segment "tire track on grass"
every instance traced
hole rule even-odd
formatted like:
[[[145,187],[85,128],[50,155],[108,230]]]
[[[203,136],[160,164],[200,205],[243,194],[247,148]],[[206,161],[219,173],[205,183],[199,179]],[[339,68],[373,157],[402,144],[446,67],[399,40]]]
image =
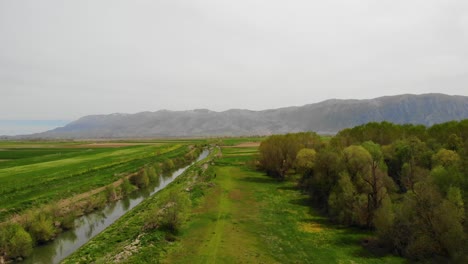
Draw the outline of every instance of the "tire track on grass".
[[[231,207],[231,203],[228,196],[229,190],[232,189],[232,179],[226,168],[219,168],[216,170],[219,177],[217,181],[222,189],[219,202],[219,211],[217,215],[216,222],[213,233],[213,235],[209,241],[206,249],[208,254],[203,256],[207,256],[198,262],[200,263],[217,263],[218,251],[221,246],[222,240],[227,219],[227,217],[230,213]]]

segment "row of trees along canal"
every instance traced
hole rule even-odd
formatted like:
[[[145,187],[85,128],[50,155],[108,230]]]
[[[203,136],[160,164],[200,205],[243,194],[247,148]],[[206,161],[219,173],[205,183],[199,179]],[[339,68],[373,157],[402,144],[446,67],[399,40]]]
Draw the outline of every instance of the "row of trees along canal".
[[[467,225],[468,159],[468,119],[463,121],[438,124],[428,128],[418,125],[396,125],[388,122],[370,123],[342,131],[332,138],[323,138],[313,133],[303,133],[271,136],[261,143],[257,166],[271,176],[281,180],[292,178],[299,173],[298,186],[310,195],[311,205],[319,209],[333,221],[339,224],[374,230],[376,235],[362,242],[368,249],[379,254],[393,253],[417,260],[427,259],[468,263],[467,254]]]
[[[81,215],[87,214],[102,208],[108,203],[121,199],[136,190],[144,188],[160,179],[160,175],[169,173],[180,167],[188,164],[197,158],[200,154],[202,150],[202,146],[195,147],[190,145],[185,152],[178,157],[148,164],[135,173],[123,177],[118,182],[109,185],[102,191],[84,200],[65,208],[59,206],[59,204],[46,205],[39,208],[29,210],[25,213],[10,220],[0,224],[0,262],[10,259],[21,259],[28,256],[32,251],[33,246],[43,244],[53,240],[61,232],[73,228],[75,218]]]

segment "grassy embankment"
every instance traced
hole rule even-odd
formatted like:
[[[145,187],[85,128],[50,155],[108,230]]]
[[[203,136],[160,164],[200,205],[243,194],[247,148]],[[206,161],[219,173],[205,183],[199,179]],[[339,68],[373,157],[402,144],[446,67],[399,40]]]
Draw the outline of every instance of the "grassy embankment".
[[[207,181],[207,176],[204,172],[213,158],[219,152],[215,147],[208,157],[200,161],[195,165],[190,168],[167,187],[156,194],[148,198],[132,210],[119,219],[104,231],[98,235],[64,261],[62,263],[111,263],[119,260],[129,263],[153,263],[159,259],[163,258],[168,247],[171,243],[167,238],[172,236],[169,231],[157,229],[146,230],[145,227],[150,215],[157,209],[163,207],[162,201],[169,196],[171,192],[188,193],[194,205],[202,197],[204,190],[209,189],[210,185]]]
[[[70,257],[65,263],[85,262],[94,261],[101,263],[115,261],[120,252],[126,252],[126,257],[119,259],[126,263],[304,263],[404,263],[402,259],[393,256],[377,257],[365,251],[360,245],[361,239],[368,237],[369,233],[333,225],[308,206],[307,196],[301,194],[295,187],[295,183],[290,181],[278,182],[250,169],[246,164],[258,150],[253,144],[241,144],[238,148],[229,142],[230,147],[222,147],[223,157],[215,162],[205,173],[214,177],[204,177],[212,181],[193,188],[195,179],[197,174],[195,169],[178,179],[178,184],[173,184],[132,211]],[[176,242],[166,241],[167,234],[162,230],[145,231],[142,227],[152,208],[160,206],[157,202],[171,191],[177,190],[182,191],[191,185],[190,192],[193,206],[191,217],[176,238]],[[236,144],[243,143],[238,140]]]

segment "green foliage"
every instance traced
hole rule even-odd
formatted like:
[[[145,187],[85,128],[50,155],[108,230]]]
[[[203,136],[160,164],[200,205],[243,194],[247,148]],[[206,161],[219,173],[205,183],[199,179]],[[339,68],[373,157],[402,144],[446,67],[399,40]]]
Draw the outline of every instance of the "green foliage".
[[[159,178],[159,176],[157,172],[156,171],[155,166],[152,166],[145,168],[147,174],[150,182],[158,182]]]
[[[342,130],[328,142],[315,148],[298,151],[295,162],[297,172],[302,174],[298,185],[310,195],[313,204],[323,209],[334,221],[347,225],[354,225],[371,228],[375,227],[381,244],[393,249],[398,253],[414,259],[424,259],[436,256],[453,260],[460,260],[468,257],[461,252],[468,251],[466,247],[460,246],[466,239],[466,210],[468,187],[468,120],[435,125],[431,128],[411,125],[397,125],[386,122],[373,123]],[[283,149],[294,149],[285,143],[288,135],[269,137],[260,148],[260,167],[270,175],[284,175],[288,170],[288,154]]]
[[[377,231],[377,234],[381,241],[388,245],[386,246],[391,246],[390,242],[393,236],[392,231],[395,221],[395,215],[393,205],[391,200],[389,196],[385,196],[382,200],[382,204],[375,212],[373,220],[373,223]]]
[[[431,178],[434,182],[440,189],[442,192],[447,193],[451,186],[457,186],[461,188],[466,187],[466,183],[468,179],[466,176],[461,173],[458,169],[451,167],[446,168],[441,166],[436,166],[430,173]]]
[[[335,188],[331,193],[328,202],[329,212],[332,218],[338,222],[344,224],[351,225],[355,223],[356,218],[355,207],[356,194],[357,192],[355,187],[347,173],[342,173]]]
[[[299,151],[296,158],[296,168],[297,172],[304,174],[309,174],[313,171],[315,162],[316,155],[316,151],[314,149],[310,149],[304,148]]]
[[[130,177],[130,181],[131,183],[139,188],[143,188],[149,185],[149,178],[147,173],[146,170],[143,170]]]
[[[87,199],[84,206],[83,211],[87,214],[99,209],[103,208],[106,205],[107,201],[105,195],[97,194],[99,195],[94,195]]]
[[[118,195],[116,191],[116,189],[113,184],[106,186],[105,193],[108,202],[109,201],[114,201],[118,199]]]
[[[65,230],[69,230],[75,227],[75,224],[74,224],[76,216],[77,216],[76,212],[72,210],[65,215],[60,218],[61,228]]]
[[[123,177],[122,182],[120,186],[122,194],[124,196],[129,194],[135,190],[135,188],[131,183],[129,179],[127,177]]]
[[[454,151],[461,151],[463,147],[463,143],[461,138],[457,135],[455,134],[451,134],[448,138],[446,143],[445,145],[447,149]]]
[[[183,224],[186,220],[188,216],[191,205],[191,201],[188,196],[185,192],[172,191],[168,195],[161,203],[163,208],[158,208],[152,211],[147,218],[145,226],[148,228],[160,228],[168,230],[173,233],[177,233],[180,229]]]
[[[309,133],[301,133],[282,135],[276,135],[268,137],[267,139],[261,142],[259,149],[259,167],[271,176],[279,179],[284,180],[287,174],[293,167],[298,153],[301,149],[308,148],[320,147],[322,143],[320,138],[317,134],[308,132]]]
[[[460,161],[460,157],[459,156],[455,151],[451,150],[444,149],[440,149],[437,153],[432,156],[432,161],[433,165],[438,166],[449,167],[458,166]]]
[[[32,246],[33,242],[31,237],[20,225],[13,223],[0,224],[0,256],[4,256],[7,258],[25,257],[29,255],[32,251]]]
[[[173,161],[169,159],[168,159],[164,161],[163,164],[162,169],[163,167],[163,172],[167,172],[165,173],[172,171],[175,167],[175,165]]]
[[[454,206],[454,210],[456,213],[455,219],[456,219],[460,222],[464,222],[465,220],[465,208],[464,203],[460,189],[460,188],[452,186],[450,186],[447,192],[447,194],[446,199]]]
[[[360,175],[367,174],[370,169],[370,165],[372,161],[372,157],[368,151],[364,147],[360,146],[353,145],[348,147],[343,150],[343,160],[347,170],[353,180]]]
[[[42,243],[50,241],[54,238],[58,230],[55,228],[53,220],[51,216],[45,212],[37,211],[31,211],[26,218],[23,225],[25,229],[31,236],[33,240],[37,243]]]
[[[383,163],[383,155],[382,151],[381,146],[371,141],[367,141],[362,144],[362,145],[368,152],[371,156],[372,160],[372,162],[377,164],[378,165],[382,163]]]
[[[314,170],[312,175],[304,174],[300,181],[300,187],[310,193],[313,202],[317,206],[326,210],[328,203],[328,198],[332,189],[338,181],[340,173],[345,169],[339,152],[329,147],[327,147],[322,149],[316,154]]]
[[[442,256],[449,256],[453,258],[459,257],[463,252],[466,239],[462,226],[463,220],[460,216],[459,208],[454,204],[461,204],[456,190],[451,191],[452,200],[456,201],[455,203],[443,198],[435,185],[428,181],[423,181],[416,184],[414,190],[404,195],[404,199],[401,208],[392,212],[387,208],[378,213],[377,232],[383,240],[391,241],[395,248],[401,252],[401,254],[413,259],[418,259],[431,258],[437,255]],[[395,216],[393,221],[385,221],[380,214],[391,216],[393,213]]]

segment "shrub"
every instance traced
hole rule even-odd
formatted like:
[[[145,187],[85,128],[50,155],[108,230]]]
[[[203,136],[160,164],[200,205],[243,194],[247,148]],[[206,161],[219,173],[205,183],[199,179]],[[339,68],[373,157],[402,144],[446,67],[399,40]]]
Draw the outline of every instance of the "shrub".
[[[165,229],[169,231],[174,234],[178,232],[183,224],[186,220],[188,216],[188,212],[190,208],[191,202],[187,194],[183,192],[172,191],[162,202],[163,206],[161,209],[157,209],[150,213],[147,218],[145,225],[146,229],[158,228]]]
[[[27,230],[31,236],[34,240],[35,241],[41,243],[49,241],[53,239],[56,233],[56,231],[51,218],[44,214],[39,213],[34,216],[34,221],[30,222],[28,227]]]
[[[106,198],[104,196],[100,195],[96,195],[91,197],[86,201],[86,202],[84,210],[85,213],[89,213],[94,211],[98,209],[104,208],[107,202]]]
[[[29,255],[32,250],[32,238],[20,225],[12,223],[8,223],[6,224],[0,225],[0,256],[6,256],[6,258],[24,257]]]
[[[146,169],[149,180],[149,182],[154,183],[159,181],[159,179],[158,175],[154,166],[151,166],[147,168]]]
[[[174,162],[172,160],[168,159],[164,161],[163,166],[163,170],[164,172],[168,172],[172,171],[175,167]]]
[[[130,178],[130,182],[134,185],[140,188],[143,188],[149,185],[149,178],[147,173],[146,170],[142,170],[144,171],[138,173]]]
[[[118,196],[114,186],[112,185],[108,185],[105,190],[105,194],[106,194],[107,201],[114,201],[118,199]]]
[[[67,230],[74,228],[75,224],[74,224],[76,216],[76,212],[74,211],[70,211],[70,212],[62,217],[61,218],[60,220],[62,229]]]
[[[122,195],[124,196],[130,194],[135,189],[130,182],[128,178],[124,177],[120,186]]]

